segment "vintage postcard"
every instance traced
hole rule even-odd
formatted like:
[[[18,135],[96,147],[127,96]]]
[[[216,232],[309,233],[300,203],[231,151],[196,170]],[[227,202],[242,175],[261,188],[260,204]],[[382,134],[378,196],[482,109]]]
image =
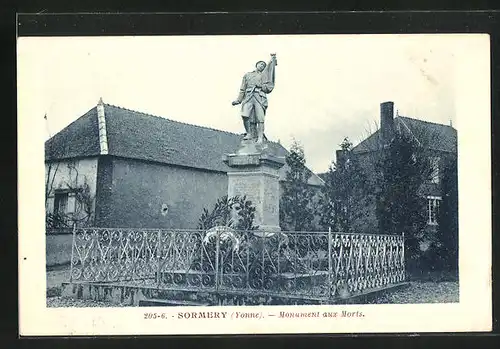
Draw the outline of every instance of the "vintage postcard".
[[[323,35],[92,37],[19,37],[17,46],[19,193],[19,298],[21,335],[82,335],[320,333],[469,332],[491,330],[491,218],[490,43],[488,34],[434,34],[430,35]]]

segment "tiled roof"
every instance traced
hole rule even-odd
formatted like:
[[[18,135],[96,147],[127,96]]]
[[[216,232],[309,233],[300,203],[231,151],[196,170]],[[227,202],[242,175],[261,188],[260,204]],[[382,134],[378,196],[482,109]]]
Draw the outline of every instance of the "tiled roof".
[[[222,160],[223,154],[235,152],[239,146],[242,135],[200,126],[183,123],[107,104],[104,104],[109,155],[189,167],[213,171],[227,172],[229,168]],[[46,143],[46,153],[48,159],[70,157],[98,155],[99,151],[97,115],[96,108],[93,109],[63,130]],[[270,150],[278,156],[285,156],[289,152],[278,143],[268,142]],[[321,179],[313,174],[309,184],[322,185]],[[280,176],[284,179],[287,169],[286,164],[281,170]],[[64,144],[71,144],[70,151],[63,152]],[[50,148],[49,144],[56,145],[57,152]]]
[[[49,139],[45,144],[45,154],[46,160],[51,160],[55,159],[81,157],[94,156],[100,153],[99,140],[98,121],[97,114],[97,109],[93,108],[85,114],[73,122],[60,132]]]
[[[377,150],[379,147],[379,130],[377,130],[369,136],[364,140],[359,143],[358,145],[354,146],[352,150],[355,152],[364,152]]]
[[[446,125],[410,118],[402,116],[399,116],[394,119],[396,129],[411,135],[418,141],[420,145],[428,149],[450,152],[457,152],[457,132],[453,127]],[[379,129],[367,138],[354,147],[352,151],[359,152],[372,151],[379,148]]]
[[[423,146],[430,149],[452,152],[457,152],[457,131],[451,126],[405,117],[399,117],[402,123],[408,127],[421,144]]]

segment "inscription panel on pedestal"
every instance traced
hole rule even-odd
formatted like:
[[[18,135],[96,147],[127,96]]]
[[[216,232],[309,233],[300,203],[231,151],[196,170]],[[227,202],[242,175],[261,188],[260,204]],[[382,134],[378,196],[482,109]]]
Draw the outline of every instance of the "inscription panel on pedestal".
[[[241,175],[233,174],[229,176],[228,191],[228,196],[231,197],[237,196],[242,196],[246,195],[247,199],[251,201],[256,208],[255,225],[260,225],[264,217],[262,215],[262,198],[260,194],[261,183],[259,174],[253,175]]]
[[[276,179],[265,176],[263,179],[264,188],[263,195],[263,214],[264,218],[268,223],[268,225],[279,225],[279,183]]]
[[[246,195],[248,200],[250,200],[256,209],[254,224],[260,227],[266,227],[265,229],[279,229],[279,177],[277,169],[267,166],[260,166],[254,169],[246,168],[247,169],[240,168],[237,170],[228,172],[228,196],[230,197]]]

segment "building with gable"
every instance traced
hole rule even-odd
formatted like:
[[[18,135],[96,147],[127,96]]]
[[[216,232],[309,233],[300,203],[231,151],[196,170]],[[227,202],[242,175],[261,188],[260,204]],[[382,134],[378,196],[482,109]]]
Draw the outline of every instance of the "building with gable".
[[[404,134],[410,137],[419,146],[424,148],[432,167],[432,174],[430,179],[420,187],[420,193],[427,201],[427,230],[434,231],[438,228],[438,214],[444,194],[443,181],[447,169],[457,164],[457,130],[450,125],[439,124],[394,114],[394,102],[383,102],[380,109],[380,128],[352,148],[352,153],[363,167],[365,173],[369,175],[374,172],[374,154],[388,145],[397,133]],[[360,230],[373,230],[377,223],[374,207],[368,207],[365,216],[366,220],[356,227]],[[336,153],[338,159],[343,156],[343,151],[339,149]]]
[[[227,194],[227,166],[222,160],[224,153],[233,153],[239,146],[242,136],[234,133],[179,122],[107,104],[101,101],[93,108],[48,140],[45,145],[46,187],[46,210],[50,217],[62,216],[69,217],[66,224],[73,223],[98,227],[195,229],[204,208],[211,208],[219,198]],[[278,156],[286,156],[289,152],[278,143],[268,142],[271,151]],[[312,172],[308,184],[318,189],[324,182]],[[288,169],[286,165],[280,169],[280,181],[284,181]]]

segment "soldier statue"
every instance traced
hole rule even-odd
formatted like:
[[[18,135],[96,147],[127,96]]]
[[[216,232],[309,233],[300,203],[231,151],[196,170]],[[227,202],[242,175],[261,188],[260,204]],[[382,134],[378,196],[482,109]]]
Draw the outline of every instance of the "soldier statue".
[[[238,98],[232,102],[232,106],[241,104],[241,114],[243,123],[246,133],[243,139],[247,140],[252,139],[258,144],[262,144],[264,139],[264,126],[266,111],[268,106],[267,95],[273,91],[275,84],[275,68],[277,64],[276,54],[271,54],[271,60],[267,64],[263,61],[257,61],[255,70],[245,74],[242,81]]]

